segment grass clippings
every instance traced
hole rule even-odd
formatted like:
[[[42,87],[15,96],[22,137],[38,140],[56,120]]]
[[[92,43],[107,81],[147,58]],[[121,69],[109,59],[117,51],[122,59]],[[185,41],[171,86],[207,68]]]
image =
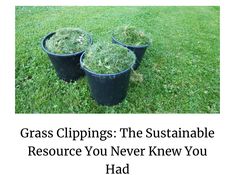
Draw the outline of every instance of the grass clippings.
[[[120,42],[127,45],[136,46],[149,45],[150,43],[150,37],[144,32],[137,28],[133,26],[131,26],[125,25],[127,26],[118,27],[113,33],[113,37]]]
[[[128,69],[131,68],[134,63],[136,58],[134,53],[126,48],[125,47],[107,42],[98,42],[100,43],[93,44],[88,50],[83,61],[83,66],[90,70],[91,71],[100,74],[114,74]]]
[[[89,44],[89,40],[88,36],[85,32],[80,29],[76,28],[61,28],[56,31],[55,34],[50,37],[46,42],[46,47],[50,52],[58,54],[70,54],[78,52],[83,51],[87,48]]]

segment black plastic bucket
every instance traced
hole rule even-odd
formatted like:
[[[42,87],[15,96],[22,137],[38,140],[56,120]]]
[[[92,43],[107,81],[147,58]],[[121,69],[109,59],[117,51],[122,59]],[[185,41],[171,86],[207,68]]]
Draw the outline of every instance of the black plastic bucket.
[[[84,58],[85,53],[83,53],[80,60],[83,71],[84,70],[87,77],[89,86],[91,93],[91,95],[95,100],[98,104],[110,106],[115,105],[123,101],[125,98],[127,94],[128,87],[130,76],[131,71],[131,67],[128,69],[118,73],[114,74],[98,74],[91,71],[84,67],[82,63]]]
[[[118,44],[129,49],[129,50],[133,51],[136,56],[136,61],[133,67],[134,71],[135,70],[139,67],[141,62],[146,50],[149,45],[137,46],[132,46],[124,44],[117,40],[112,36],[112,43]]]
[[[80,58],[84,51],[79,52],[71,54],[56,54],[49,51],[47,49],[45,45],[47,40],[53,35],[56,33],[54,32],[52,32],[45,36],[42,41],[41,44],[42,49],[47,53],[54,67],[59,78],[65,81],[69,82],[78,80],[80,77],[84,76],[84,72],[81,68],[80,63]],[[89,34],[88,37],[89,35],[90,44],[92,44],[92,38]]]

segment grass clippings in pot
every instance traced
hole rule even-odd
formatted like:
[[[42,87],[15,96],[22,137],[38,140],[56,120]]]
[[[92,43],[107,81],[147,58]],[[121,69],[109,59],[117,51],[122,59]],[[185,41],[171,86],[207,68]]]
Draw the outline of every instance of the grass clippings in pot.
[[[121,42],[127,45],[135,46],[139,46],[146,45],[150,44],[150,37],[144,32],[140,30],[133,26],[121,26],[123,27],[118,27],[113,33],[113,37],[120,42]]]
[[[83,66],[95,73],[102,74],[113,74],[118,73],[127,69],[131,67],[134,63],[136,58],[133,52],[130,51],[126,48],[118,45],[105,42],[100,42],[102,43],[93,44],[88,50],[83,61]]]
[[[78,28],[60,28],[62,29],[58,29],[52,37],[46,41],[46,46],[49,51],[53,53],[60,54],[70,54],[78,52],[83,51],[87,48],[89,44],[89,40],[88,36],[85,32]]]

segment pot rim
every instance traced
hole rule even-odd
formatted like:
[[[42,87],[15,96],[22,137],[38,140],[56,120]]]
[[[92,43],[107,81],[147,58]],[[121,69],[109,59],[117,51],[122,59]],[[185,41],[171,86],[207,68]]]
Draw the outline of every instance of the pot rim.
[[[106,76],[104,77],[111,76],[115,76],[120,75],[126,72],[127,72],[132,69],[135,63],[135,60],[133,63],[129,68],[117,73],[107,74],[103,74],[94,72],[91,70],[83,66],[83,61],[85,53],[86,52],[83,52],[80,59],[80,65],[82,69],[94,75],[99,76]]]
[[[112,32],[112,39],[119,44],[124,46],[127,47],[140,48],[145,48],[149,47],[150,44],[142,45],[136,46],[132,45],[128,45],[124,43],[122,43],[122,42],[117,40],[114,36]]]
[[[45,43],[47,42],[44,42],[50,38],[50,37],[56,33],[57,32],[52,32],[48,33],[46,36],[45,35],[41,41],[41,47],[45,53],[46,52],[48,54],[55,56],[73,56],[78,55],[84,52],[85,52],[85,50],[81,50],[83,51],[67,54],[59,54],[51,52],[46,48]],[[88,35],[89,39],[89,46],[92,45],[93,42],[92,37],[89,33],[85,32],[84,33]]]

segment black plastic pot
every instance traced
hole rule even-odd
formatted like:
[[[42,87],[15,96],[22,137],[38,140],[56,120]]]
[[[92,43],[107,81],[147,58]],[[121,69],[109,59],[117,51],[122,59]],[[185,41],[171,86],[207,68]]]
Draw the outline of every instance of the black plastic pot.
[[[81,77],[84,76],[84,72],[81,68],[80,63],[80,58],[84,51],[79,52],[71,54],[56,54],[49,51],[47,49],[45,43],[46,45],[46,40],[47,40],[55,34],[55,32],[52,32],[45,36],[42,41],[41,44],[42,49],[47,53],[54,67],[59,78],[65,81],[69,82],[77,80]],[[92,37],[89,35],[88,35],[90,40],[90,44],[92,44]]]
[[[131,67],[128,69],[118,73],[114,74],[99,74],[95,73],[83,66],[82,62],[83,62],[84,57],[85,53],[83,53],[81,57],[80,63],[83,70],[84,70],[87,77],[89,86],[91,93],[91,95],[95,100],[98,104],[110,106],[115,105],[123,101],[125,98],[127,94],[128,87],[130,76],[131,71]]]
[[[122,46],[127,48],[135,53],[136,57],[136,61],[133,67],[134,71],[135,70],[139,67],[141,62],[146,50],[149,45],[137,46],[135,46],[127,45],[119,41],[112,36],[112,43],[118,44]]]

